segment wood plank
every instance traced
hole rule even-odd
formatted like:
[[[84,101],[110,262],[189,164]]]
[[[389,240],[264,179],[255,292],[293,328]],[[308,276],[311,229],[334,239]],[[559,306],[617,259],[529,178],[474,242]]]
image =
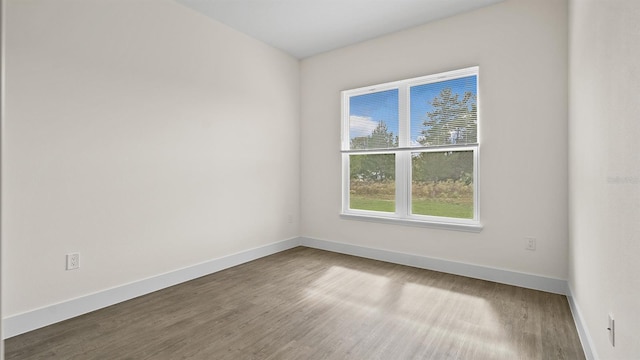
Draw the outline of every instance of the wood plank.
[[[298,247],[50,326],[8,339],[5,343],[6,359],[357,359],[585,359],[565,296],[554,294],[302,247]]]

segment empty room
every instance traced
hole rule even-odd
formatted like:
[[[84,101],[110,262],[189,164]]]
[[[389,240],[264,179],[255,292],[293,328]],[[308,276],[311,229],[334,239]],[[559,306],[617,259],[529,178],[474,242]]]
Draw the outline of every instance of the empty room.
[[[640,359],[640,151],[636,135],[640,136],[640,1],[634,0],[2,0],[1,268],[2,348],[3,359]]]

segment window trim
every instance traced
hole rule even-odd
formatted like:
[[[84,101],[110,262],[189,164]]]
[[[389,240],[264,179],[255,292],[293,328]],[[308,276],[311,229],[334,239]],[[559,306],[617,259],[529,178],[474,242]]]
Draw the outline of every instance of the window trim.
[[[480,222],[479,169],[480,137],[480,96],[478,96],[477,107],[478,129],[477,144],[429,146],[411,146],[410,119],[410,101],[409,92],[411,87],[455,79],[474,75],[479,89],[479,66],[456,70],[425,76],[341,91],[342,112],[341,125],[342,201],[340,217],[344,219],[436,228],[451,230],[478,232],[483,228]],[[472,219],[467,219],[411,214],[412,201],[411,186],[412,169],[411,162],[411,152],[441,152],[443,151],[473,151],[474,206]],[[398,147],[389,149],[350,149],[349,122],[350,113],[349,101],[351,97],[384,91],[398,89],[399,112],[398,117]],[[350,155],[362,155],[364,154],[395,154],[396,162],[396,170],[395,183],[396,187],[395,206],[395,213],[356,209],[350,209]]]

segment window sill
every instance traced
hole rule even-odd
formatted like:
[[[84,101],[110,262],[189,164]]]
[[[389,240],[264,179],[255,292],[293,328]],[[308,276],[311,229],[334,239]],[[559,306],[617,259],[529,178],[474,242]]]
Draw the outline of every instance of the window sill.
[[[482,231],[483,227],[481,224],[466,224],[445,222],[405,219],[368,215],[340,213],[340,218],[347,220],[353,220],[400,225],[404,225],[420,227],[424,227],[457,231],[472,232],[478,233]]]

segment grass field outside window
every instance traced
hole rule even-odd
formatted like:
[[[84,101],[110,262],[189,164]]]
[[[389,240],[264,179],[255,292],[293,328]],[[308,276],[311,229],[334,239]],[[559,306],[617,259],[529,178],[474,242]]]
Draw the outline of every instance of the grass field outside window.
[[[412,182],[412,213],[420,215],[428,214],[432,216],[473,219],[473,185],[460,181],[449,180],[436,182],[422,182],[416,181]],[[375,211],[390,212],[395,212],[395,183],[391,181],[364,181],[352,179],[350,183],[350,209]]]

